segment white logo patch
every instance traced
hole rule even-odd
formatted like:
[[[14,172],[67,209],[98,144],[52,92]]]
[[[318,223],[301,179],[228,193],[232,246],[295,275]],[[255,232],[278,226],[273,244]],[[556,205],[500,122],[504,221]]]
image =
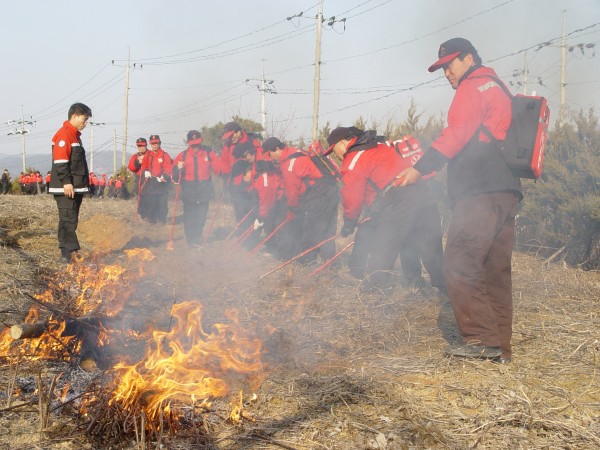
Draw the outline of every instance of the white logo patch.
[[[64,147],[66,144],[67,143],[63,140],[60,140],[58,144],[59,147]]]

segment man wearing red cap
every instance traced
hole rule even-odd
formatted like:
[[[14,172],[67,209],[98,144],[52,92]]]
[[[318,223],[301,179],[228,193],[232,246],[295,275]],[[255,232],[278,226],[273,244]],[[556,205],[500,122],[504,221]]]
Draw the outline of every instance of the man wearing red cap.
[[[52,142],[52,163],[49,193],[53,194],[57,203],[59,220],[58,229],[58,238],[61,254],[60,261],[68,263],[72,261],[73,254],[77,252],[80,248],[76,233],[80,207],[84,196],[89,190],[89,173],[84,149],[80,138],[81,132],[86,126],[89,119],[92,115],[92,111],[86,104],[76,103],[69,108],[68,118],[54,136]]]
[[[141,189],[142,184],[144,179],[141,169],[143,159],[147,151],[147,141],[144,137],[139,137],[136,141],[137,152],[132,155],[128,163],[128,168],[134,175],[133,194],[137,197]]]
[[[447,174],[448,194],[454,209],[447,234],[443,266],[448,293],[464,344],[449,347],[446,352],[449,356],[479,359],[491,359],[501,363],[510,362],[513,308],[511,270],[511,262],[516,212],[522,196],[519,180],[512,175],[497,142],[504,140],[511,121],[511,99],[506,94],[494,70],[484,66],[478,52],[467,39],[455,38],[443,43],[439,48],[437,61],[429,67],[430,73],[442,68],[451,86],[456,92],[448,113],[448,125],[421,159],[412,167],[398,174],[404,187],[413,184],[422,176],[448,165]]]
[[[170,155],[161,148],[161,141],[159,136],[155,134],[150,136],[149,141],[151,148],[142,161],[140,170],[142,171],[144,179],[143,184],[144,186],[141,191],[140,206],[147,214],[147,220],[151,223],[157,223],[166,224],[166,220],[168,211],[168,193],[169,185],[168,180],[171,176],[172,168],[172,161]]]
[[[203,228],[206,220],[210,200],[213,196],[213,188],[211,176],[211,172],[218,173],[218,158],[211,148],[203,145],[200,131],[192,130],[187,133],[188,149],[178,154],[174,161],[173,168],[173,179],[180,183],[181,197],[183,204],[183,217],[184,231],[187,244],[192,248],[197,248],[201,245]]]

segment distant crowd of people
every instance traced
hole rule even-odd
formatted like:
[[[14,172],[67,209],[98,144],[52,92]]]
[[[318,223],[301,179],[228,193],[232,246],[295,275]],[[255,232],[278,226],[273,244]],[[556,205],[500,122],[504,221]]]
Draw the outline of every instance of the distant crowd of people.
[[[89,190],[85,195],[91,198],[111,198],[128,199],[131,195],[127,186],[127,180],[123,177],[118,175],[107,177],[107,174],[103,174],[99,177],[94,173],[90,171],[88,182],[89,186]],[[38,170],[25,172],[21,172],[18,179],[19,187],[19,192],[23,195],[37,195],[45,193],[49,193],[49,189],[51,178],[51,173],[49,170],[44,178]],[[10,194],[12,191],[12,181],[9,170],[4,168],[0,181],[0,194]]]

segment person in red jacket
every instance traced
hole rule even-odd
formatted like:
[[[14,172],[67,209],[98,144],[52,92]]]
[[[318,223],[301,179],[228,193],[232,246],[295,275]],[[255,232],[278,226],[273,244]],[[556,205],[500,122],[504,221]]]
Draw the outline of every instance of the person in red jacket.
[[[188,149],[178,154],[174,161],[172,179],[180,183],[181,197],[183,204],[183,216],[184,232],[187,244],[192,248],[200,248],[205,223],[210,201],[214,194],[211,173],[218,174],[218,156],[208,147],[203,145],[201,134],[198,130],[190,130],[187,135]]]
[[[89,193],[90,197],[94,197],[97,195],[98,187],[99,182],[97,177],[94,172],[90,172],[89,181],[90,188],[90,192]]]
[[[279,166],[283,180],[288,209],[286,218],[292,221],[284,227],[287,251],[290,257],[315,246],[330,237],[335,235],[337,227],[337,212],[339,200],[339,194],[337,174],[331,171],[331,166],[324,166],[319,158],[312,158],[306,153],[292,147],[288,147],[275,137],[270,137],[263,142],[263,150],[269,152],[272,160]],[[335,253],[335,244],[333,240],[309,253],[299,261],[303,263],[312,261],[319,255],[326,260],[332,257]]]
[[[344,211],[344,223],[341,233],[344,237],[354,232],[362,212],[368,220],[362,223],[356,235],[355,244],[349,265],[352,275],[363,278],[366,266],[367,279],[364,285],[368,288],[393,287],[389,284],[391,272],[400,253],[403,264],[412,258],[420,259],[428,272],[432,286],[445,290],[442,268],[442,234],[439,214],[435,200],[423,181],[409,189],[394,188],[393,183],[397,174],[402,170],[411,166],[411,154],[403,154],[399,149],[380,140],[374,131],[363,131],[355,127],[337,127],[328,137],[329,150],[336,154],[342,161],[343,186],[341,190],[342,204]],[[410,284],[420,284],[421,270],[414,278],[405,280]],[[406,255],[403,250],[411,249],[411,255]]]
[[[274,229],[285,220],[286,214],[286,210],[283,181],[279,172],[272,161],[268,161],[262,160],[255,163],[254,167],[249,166],[244,179],[251,184],[253,190],[256,194],[256,208],[257,213],[254,225],[254,230],[260,232],[264,231],[268,237]],[[269,239],[265,244],[266,249],[276,257],[281,257],[281,237],[285,234],[278,232]]]
[[[224,143],[221,150],[220,163],[220,172],[225,175],[229,175],[234,164],[237,160],[245,158],[234,154],[236,147],[244,144],[249,143],[256,149],[256,160],[260,160],[265,159],[262,148],[259,140],[242,129],[240,125],[236,122],[230,122],[225,124],[222,139]]]
[[[103,173],[99,181],[99,187],[98,196],[101,198],[103,198],[105,189],[107,185],[107,175]]]
[[[132,155],[128,163],[128,168],[134,175],[133,191],[133,195],[137,197],[140,191],[143,184],[143,180],[146,180],[143,176],[143,171],[141,170],[142,164],[143,159],[147,152],[147,141],[144,137],[139,137],[136,141],[137,152]],[[139,215],[142,215],[141,211]],[[142,216],[145,217],[145,214]]]
[[[447,235],[443,267],[448,294],[463,341],[463,345],[452,345],[445,351],[449,356],[493,360],[502,363],[510,362],[512,353],[511,344],[513,310],[511,264],[516,214],[522,195],[519,182],[510,171],[497,142],[504,140],[512,118],[511,100],[505,93],[494,70],[482,65],[482,60],[472,43],[464,38],[454,38],[442,43],[438,51],[438,60],[427,69],[432,72],[442,68],[452,88],[456,91],[448,113],[448,124],[421,159],[412,167],[399,173],[403,186],[410,186],[418,181],[420,177],[447,165],[447,188],[453,211]]]
[[[52,172],[48,171],[45,178],[46,188],[46,193],[49,193],[50,183],[51,177],[51,173]]]
[[[80,207],[84,196],[89,190],[89,174],[85,152],[80,138],[81,132],[86,126],[89,119],[92,115],[92,111],[86,104],[76,103],[69,108],[68,118],[54,136],[52,140],[52,163],[50,187],[49,192],[53,194],[57,204],[59,220],[58,227],[58,240],[61,253],[60,262],[72,262],[73,254],[81,248],[76,233]]]
[[[140,169],[143,173],[144,178],[140,201],[140,209],[146,211],[147,215],[146,219],[151,223],[157,223],[166,224],[166,220],[168,211],[168,195],[169,185],[168,180],[171,176],[172,170],[172,160],[169,154],[161,148],[161,141],[159,136],[155,134],[150,136],[149,141],[151,148],[144,157]]]

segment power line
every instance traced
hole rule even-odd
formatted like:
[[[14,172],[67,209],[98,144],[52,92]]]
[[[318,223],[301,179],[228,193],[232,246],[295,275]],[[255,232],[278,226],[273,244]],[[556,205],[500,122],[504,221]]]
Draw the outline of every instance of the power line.
[[[514,1],[515,0],[507,0],[507,1],[488,9],[463,19],[455,23],[429,33],[389,46],[363,53],[329,60],[325,61],[325,63],[331,63],[338,62],[370,55],[394,48],[412,43],[425,38],[436,34],[477,17],[492,11]]]

